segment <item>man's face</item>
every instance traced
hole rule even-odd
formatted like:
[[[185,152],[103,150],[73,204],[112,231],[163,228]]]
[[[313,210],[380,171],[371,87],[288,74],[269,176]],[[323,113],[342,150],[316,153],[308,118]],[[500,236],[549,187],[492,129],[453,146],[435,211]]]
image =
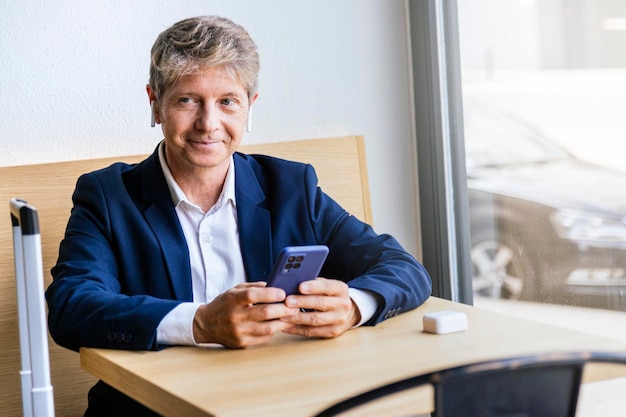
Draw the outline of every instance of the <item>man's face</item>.
[[[249,102],[247,93],[243,86],[229,75],[222,67],[206,69],[199,73],[181,77],[177,82],[166,90],[159,103],[156,121],[161,124],[165,138],[167,162],[174,175],[190,175],[196,172],[225,172],[228,166],[230,156],[235,152],[241,141],[245,129],[249,108],[256,96]]]

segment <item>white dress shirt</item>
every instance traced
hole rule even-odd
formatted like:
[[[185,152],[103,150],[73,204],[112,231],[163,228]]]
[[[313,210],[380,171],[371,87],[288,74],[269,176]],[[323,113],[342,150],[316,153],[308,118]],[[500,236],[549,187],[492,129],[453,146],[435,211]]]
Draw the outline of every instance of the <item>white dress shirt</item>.
[[[235,170],[232,156],[222,192],[215,205],[204,213],[200,207],[190,202],[171,174],[164,155],[164,141],[158,149],[160,163],[189,249],[193,294],[193,302],[182,303],[169,312],[162,320],[157,329],[157,340],[158,344],[177,345],[197,345],[193,335],[193,321],[197,308],[202,304],[209,303],[220,294],[237,285],[247,281],[239,241],[235,191]],[[373,316],[377,307],[376,299],[373,295],[365,291],[350,288],[350,295],[361,313],[361,320],[357,326],[363,323]]]

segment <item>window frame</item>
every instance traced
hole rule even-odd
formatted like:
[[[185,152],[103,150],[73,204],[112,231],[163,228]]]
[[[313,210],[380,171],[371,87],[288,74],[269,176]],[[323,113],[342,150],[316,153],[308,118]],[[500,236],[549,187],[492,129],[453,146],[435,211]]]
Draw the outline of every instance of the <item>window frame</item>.
[[[413,86],[414,128],[416,141],[420,220],[422,244],[422,261],[432,278],[434,296],[468,304],[473,304],[468,197],[464,146],[459,33],[456,0],[407,0],[407,11],[409,31],[409,48]]]

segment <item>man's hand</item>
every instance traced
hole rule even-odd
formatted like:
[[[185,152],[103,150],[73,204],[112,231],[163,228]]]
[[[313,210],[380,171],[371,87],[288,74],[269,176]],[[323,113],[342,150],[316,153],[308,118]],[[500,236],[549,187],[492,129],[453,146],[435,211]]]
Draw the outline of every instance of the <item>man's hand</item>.
[[[285,294],[283,290],[275,288],[267,288],[264,282],[241,284],[220,295],[210,303],[203,305],[197,310],[194,318],[193,329],[194,337],[197,343],[217,343],[227,347],[236,348],[243,348],[267,342],[272,335],[279,332],[283,332],[294,326],[287,318],[299,313],[299,309],[295,307],[288,307],[284,304]]]
[[[340,335],[360,322],[360,314],[357,307],[350,297],[348,285],[342,281],[322,278],[317,278],[316,280],[304,282],[299,287],[301,295],[291,295],[286,298],[285,303],[288,307],[314,311],[308,312],[300,312],[296,315],[286,316],[282,320],[295,326],[282,330],[286,333],[311,337],[332,338]]]

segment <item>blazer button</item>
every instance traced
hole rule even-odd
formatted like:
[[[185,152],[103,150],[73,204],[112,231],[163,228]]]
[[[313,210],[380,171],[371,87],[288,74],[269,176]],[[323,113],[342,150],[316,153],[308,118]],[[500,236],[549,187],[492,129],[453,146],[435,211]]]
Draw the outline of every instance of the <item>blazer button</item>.
[[[115,341],[115,332],[114,332],[111,330],[107,332],[107,339],[110,343],[111,342]]]
[[[122,335],[122,339],[124,343],[130,343],[132,339],[132,334],[124,332]]]

